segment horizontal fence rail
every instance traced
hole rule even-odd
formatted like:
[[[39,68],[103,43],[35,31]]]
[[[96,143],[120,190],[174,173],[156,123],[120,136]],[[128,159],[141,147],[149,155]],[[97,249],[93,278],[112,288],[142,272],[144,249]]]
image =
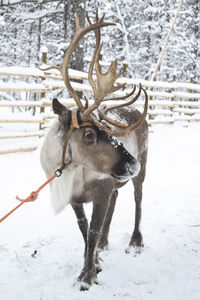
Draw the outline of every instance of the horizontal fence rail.
[[[66,89],[61,76],[57,70],[49,71],[42,71],[37,68],[7,67],[0,67],[0,112],[4,110],[10,110],[4,114],[0,114],[0,143],[4,140],[9,141],[13,139],[19,140],[24,138],[33,139],[36,137],[43,137],[45,133],[44,129],[50,127],[52,122],[55,117],[51,110],[51,94],[58,90],[62,91]],[[132,87],[141,83],[143,87],[147,90],[149,98],[149,106],[147,120],[149,125],[160,124],[172,124],[178,122],[182,122],[186,125],[193,121],[200,121],[200,85],[192,83],[152,81],[133,79],[123,77],[117,80],[118,83],[126,83],[126,87],[125,91],[118,91],[113,95],[118,96],[123,96],[131,91]],[[87,93],[88,98],[92,98],[92,89],[88,83],[87,73],[69,69],[70,80],[82,80],[82,83],[70,81],[75,91]],[[2,150],[0,145],[0,154],[11,153],[22,151],[28,151],[35,150],[37,146],[26,146],[10,149]],[[143,110],[144,102],[141,96],[140,99],[133,105],[140,110]],[[64,100],[58,99],[65,105],[74,105],[74,99],[68,98]],[[12,130],[12,123],[21,126],[18,132]],[[35,126],[33,129],[24,131],[24,125],[29,126]],[[36,101],[30,100],[30,96],[36,95]],[[16,95],[18,99],[24,97],[26,95],[27,100],[16,100]],[[30,115],[30,109],[34,109],[34,115]],[[6,125],[10,128],[8,132]],[[17,110],[17,114],[12,112]],[[20,113],[23,109],[23,114]]]

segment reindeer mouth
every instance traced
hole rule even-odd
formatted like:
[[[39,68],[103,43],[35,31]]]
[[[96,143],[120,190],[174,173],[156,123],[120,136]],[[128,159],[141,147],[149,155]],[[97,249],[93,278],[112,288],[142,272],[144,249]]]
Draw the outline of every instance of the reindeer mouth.
[[[120,176],[115,174],[111,174],[112,177],[116,180],[120,182],[125,182],[129,180],[130,178],[131,177],[124,176]]]

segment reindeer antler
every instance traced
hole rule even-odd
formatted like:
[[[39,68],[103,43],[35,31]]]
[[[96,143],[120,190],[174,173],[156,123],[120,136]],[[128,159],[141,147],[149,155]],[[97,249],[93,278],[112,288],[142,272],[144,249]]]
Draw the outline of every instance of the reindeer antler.
[[[115,25],[115,23],[109,22],[105,22],[104,19],[105,15],[101,16],[103,17],[95,23],[85,27],[81,27],[80,24],[79,19],[76,13],[75,14],[75,21],[76,27],[75,34],[69,46],[66,51],[63,62],[60,66],[52,66],[41,70],[45,70],[56,69],[60,71],[62,75],[65,84],[68,90],[71,94],[80,110],[82,113],[84,110],[84,108],[80,100],[80,99],[71,85],[69,78],[68,68],[70,59],[72,53],[83,36],[87,34],[88,32],[97,30],[100,28],[112,25]]]
[[[136,87],[134,87],[133,91],[124,97],[112,97],[108,98],[107,96],[115,92],[120,89],[125,87],[125,84],[119,84],[115,85],[116,80],[119,78],[120,74],[117,74],[117,60],[112,62],[106,73],[102,73],[99,62],[99,58],[103,43],[100,43],[101,36],[100,32],[100,28],[112,25],[117,25],[114,23],[104,21],[105,13],[99,20],[98,9],[96,9],[96,21],[93,25],[86,11],[86,15],[89,25],[85,27],[81,27],[80,25],[78,16],[75,14],[76,29],[75,34],[65,54],[63,62],[60,66],[53,66],[42,70],[58,69],[61,73],[68,91],[70,92],[80,110],[80,114],[82,121],[92,121],[97,127],[114,136],[121,136],[132,130],[134,130],[141,126],[146,117],[148,105],[148,97],[146,92],[140,85],[137,94],[130,101],[104,109],[99,109],[100,104],[104,101],[116,100],[120,100],[128,98],[134,94]],[[90,106],[88,106],[88,101],[85,96],[86,104],[84,108],[80,99],[72,87],[69,79],[68,68],[71,55],[81,38],[90,31],[95,31],[96,44],[93,56],[89,67],[88,76],[88,80],[92,88],[94,95],[94,103]],[[143,91],[145,98],[144,110],[140,120],[134,124],[130,125],[125,124],[115,121],[107,116],[108,111],[118,108],[131,105],[139,98],[141,91]],[[100,122],[93,113],[96,109],[97,110],[101,118],[111,124],[120,129],[116,130],[112,130]],[[97,76],[96,85],[93,79],[93,71],[95,65],[96,78]]]

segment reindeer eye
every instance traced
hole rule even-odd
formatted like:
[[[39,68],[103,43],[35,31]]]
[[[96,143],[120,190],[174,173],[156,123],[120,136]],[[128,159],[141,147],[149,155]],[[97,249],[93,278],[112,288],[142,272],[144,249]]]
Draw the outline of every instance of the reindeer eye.
[[[85,131],[85,132],[83,136],[84,139],[87,144],[94,143],[96,140],[96,136],[95,132],[92,131],[92,130],[89,130]]]
[[[90,139],[92,139],[94,136],[92,132],[89,131],[85,133],[85,138]]]

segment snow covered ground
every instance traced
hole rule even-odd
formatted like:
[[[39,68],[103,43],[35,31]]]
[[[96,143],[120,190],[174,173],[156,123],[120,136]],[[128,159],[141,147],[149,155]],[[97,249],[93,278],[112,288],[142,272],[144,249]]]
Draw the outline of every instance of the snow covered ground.
[[[120,192],[110,232],[110,249],[101,255],[103,271],[98,274],[99,285],[95,285],[88,291],[80,292],[74,284],[83,264],[83,243],[72,208],[68,207],[60,215],[54,216],[50,206],[49,187],[42,191],[37,202],[25,204],[9,218],[0,224],[0,299],[9,300],[94,300],[110,300],[114,299],[133,300],[200,300],[200,227],[193,227],[189,225],[200,224],[200,123],[195,123],[186,128],[177,125],[154,127],[154,132],[150,134],[150,140],[147,175],[144,187],[142,231],[145,245],[144,250],[139,256],[135,256],[133,252],[127,255],[124,251],[128,244],[133,229],[134,217],[133,187],[128,183]],[[39,161],[39,149],[35,152],[5,155],[0,156],[0,181],[1,187],[0,218],[16,205],[15,194],[25,197],[45,180]],[[89,217],[91,210],[91,205],[87,204],[87,211]]]

